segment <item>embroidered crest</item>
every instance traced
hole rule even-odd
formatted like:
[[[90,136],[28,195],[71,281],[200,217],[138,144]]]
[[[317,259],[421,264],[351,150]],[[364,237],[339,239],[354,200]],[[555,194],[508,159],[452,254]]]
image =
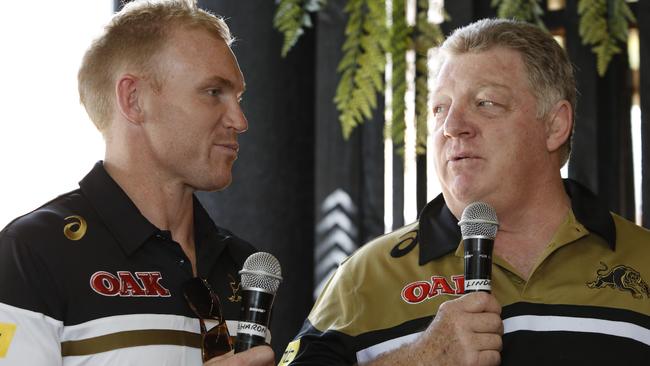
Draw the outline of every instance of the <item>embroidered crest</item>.
[[[229,283],[232,291],[232,295],[228,297],[228,300],[232,302],[239,302],[243,299],[242,298],[239,293],[241,283],[238,283],[234,277],[232,275],[228,274],[228,275],[231,280]]]
[[[634,298],[639,299],[645,298],[650,298],[650,289],[648,285],[643,279],[638,271],[628,266],[622,265],[617,265],[608,271],[608,267],[605,263],[601,262],[600,263],[604,267],[596,271],[597,277],[595,281],[585,283],[589,288],[596,289],[607,287],[609,287],[630,293]]]

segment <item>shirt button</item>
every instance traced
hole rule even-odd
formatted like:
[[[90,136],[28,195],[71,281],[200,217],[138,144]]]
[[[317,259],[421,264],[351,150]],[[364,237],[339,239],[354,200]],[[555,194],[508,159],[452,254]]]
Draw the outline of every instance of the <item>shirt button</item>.
[[[185,261],[184,259],[180,259],[179,261],[179,265],[181,266],[184,265]]]

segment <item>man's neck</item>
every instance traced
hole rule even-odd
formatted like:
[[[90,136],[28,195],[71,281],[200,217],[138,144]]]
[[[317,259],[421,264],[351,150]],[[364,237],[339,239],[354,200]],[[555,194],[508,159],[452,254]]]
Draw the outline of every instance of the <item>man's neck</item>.
[[[561,224],[563,223],[567,216],[571,206],[570,200],[563,187],[562,181],[558,179],[554,183],[539,190],[532,190],[533,194],[523,201],[518,202],[510,207],[502,208],[498,214],[500,224],[495,243],[494,254],[509,263],[524,279],[528,279],[534,270],[534,266]]]
[[[193,270],[196,275],[196,261],[194,235],[193,196],[193,190],[181,182],[172,181],[133,161],[122,161],[114,159],[107,155],[104,164],[106,171],[117,183],[128,196],[139,210],[143,216],[159,229],[171,231],[172,239],[178,243],[192,264]]]

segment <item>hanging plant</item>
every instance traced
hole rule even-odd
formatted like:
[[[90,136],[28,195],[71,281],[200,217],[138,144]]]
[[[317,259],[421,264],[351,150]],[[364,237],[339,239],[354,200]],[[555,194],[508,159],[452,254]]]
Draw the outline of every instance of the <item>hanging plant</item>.
[[[532,23],[537,25],[542,29],[547,30],[541,18],[544,13],[542,8],[540,5],[541,0],[492,0],[491,6],[497,9],[497,16],[500,18],[511,19],[515,19]]]
[[[392,76],[390,83],[392,88],[391,121],[387,123],[386,133],[391,135],[396,151],[403,152],[405,125],[406,62],[407,50],[416,50],[416,153],[424,153],[426,147],[427,129],[428,100],[427,79],[428,71],[426,62],[428,50],[441,42],[444,38],[439,26],[427,21],[428,0],[418,0],[415,27],[407,26],[405,10],[405,0],[392,0],[392,26],[388,27],[384,0],[348,0],[345,10],[349,17],[345,32],[346,39],[343,45],[343,56],[337,69],[341,76],[334,99],[338,112],[344,138],[348,138],[356,126],[371,118],[377,103],[377,95],[384,93],[384,72],[386,64],[386,54],[390,52],[392,59]],[[626,42],[629,23],[636,20],[625,0],[579,0],[578,11],[580,18],[579,31],[583,44],[592,45],[593,52],[597,55],[597,64],[599,75],[603,76],[612,57],[621,51],[619,44]],[[327,0],[275,0],[278,4],[274,19],[274,27],[284,34],[282,56],[286,55],[304,32],[304,28],[312,26],[311,15],[324,7]],[[498,17],[518,19],[536,24],[545,30],[541,0],[492,0],[491,6],[497,9]]]
[[[345,32],[346,38],[343,47],[343,57],[338,66],[338,71],[341,75],[334,99],[337,108],[344,138],[348,138],[355,127],[371,117],[377,103],[377,94],[384,92],[384,73],[386,62],[386,55],[388,44],[388,30],[386,20],[385,4],[381,1],[350,0],[344,10],[348,13],[349,17]]]
[[[304,32],[304,28],[308,28],[312,27],[312,23],[310,13],[314,13],[320,10],[325,4],[326,0],[277,0],[277,6],[273,22],[274,27],[282,33],[284,37],[283,46],[281,51],[282,57],[286,56],[291,48],[293,47]]]
[[[613,56],[621,52],[620,43],[624,44],[627,41],[629,22],[634,22],[635,18],[625,0],[580,0],[578,4],[578,13],[580,16],[579,33],[582,38],[583,45],[592,45],[592,51],[597,55],[597,66],[598,72],[601,77],[605,75],[608,66]]]
[[[407,25],[406,16],[406,5],[405,0],[393,0],[392,7],[392,25],[390,29],[390,50],[392,63],[391,66],[391,109],[390,134],[394,147],[399,153],[403,153],[403,144],[405,136],[405,104],[406,82],[406,54],[411,44],[410,40],[413,29]]]

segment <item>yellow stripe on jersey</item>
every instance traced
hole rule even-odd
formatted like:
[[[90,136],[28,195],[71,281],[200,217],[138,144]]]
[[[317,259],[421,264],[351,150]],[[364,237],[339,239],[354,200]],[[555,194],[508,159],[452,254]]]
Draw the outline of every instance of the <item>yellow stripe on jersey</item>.
[[[6,355],[14,335],[16,328],[16,324],[10,323],[0,323],[0,358],[4,358]]]

